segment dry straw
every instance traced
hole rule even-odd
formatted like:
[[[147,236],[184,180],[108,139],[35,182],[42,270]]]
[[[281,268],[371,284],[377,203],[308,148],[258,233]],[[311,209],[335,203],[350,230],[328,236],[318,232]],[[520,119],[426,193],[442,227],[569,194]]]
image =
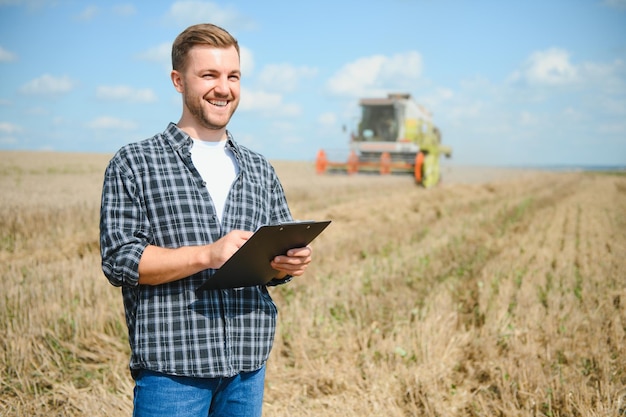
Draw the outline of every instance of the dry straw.
[[[626,414],[626,291],[624,281],[626,274],[626,177],[577,173],[541,173],[449,167],[444,170],[445,185],[427,191],[415,186],[410,178],[367,176],[316,176],[309,164],[276,162],[296,218],[333,219],[333,225],[314,243],[315,262],[304,276],[271,292],[280,308],[278,336],[268,367],[264,414],[268,416],[617,416]],[[0,252],[2,278],[0,302],[0,361],[0,416],[30,416],[41,415],[94,416],[131,415],[132,382],[127,370],[128,350],[120,291],[110,286],[100,271],[98,249],[98,212],[102,173],[109,156],[97,155],[4,152],[0,154]]]

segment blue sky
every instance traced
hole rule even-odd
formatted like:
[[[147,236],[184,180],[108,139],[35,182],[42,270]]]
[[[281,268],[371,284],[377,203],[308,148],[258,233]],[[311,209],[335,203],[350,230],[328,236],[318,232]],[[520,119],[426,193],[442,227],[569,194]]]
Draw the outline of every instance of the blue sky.
[[[383,97],[389,92],[408,92],[432,112],[446,143],[454,148],[451,163],[466,165],[626,165],[626,0],[485,0],[251,1],[152,1],[0,0],[0,150],[43,150],[112,153],[126,143],[152,136],[180,118],[181,99],[169,81],[171,41],[189,24],[211,22],[223,26],[238,39],[242,49],[242,102],[229,127],[238,141],[274,159],[313,160],[318,149],[346,149],[349,130],[355,125],[359,97]]]

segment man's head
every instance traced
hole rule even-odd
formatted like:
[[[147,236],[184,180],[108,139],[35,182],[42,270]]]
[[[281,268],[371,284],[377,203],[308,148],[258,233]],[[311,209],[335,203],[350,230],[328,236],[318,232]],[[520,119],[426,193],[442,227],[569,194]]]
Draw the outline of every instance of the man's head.
[[[194,138],[212,141],[224,139],[226,127],[238,106],[240,97],[240,60],[238,43],[230,34],[223,29],[211,24],[202,24],[189,27],[175,39],[172,49],[172,61],[173,69],[171,73],[172,81],[176,90],[182,94],[183,102],[183,113],[178,126]]]
[[[219,48],[227,48],[234,45],[238,55],[240,52],[238,42],[232,35],[222,28],[212,24],[207,23],[190,26],[178,35],[173,44],[171,53],[172,61],[172,69],[178,71],[183,71],[187,62],[188,51],[195,45],[204,45]]]

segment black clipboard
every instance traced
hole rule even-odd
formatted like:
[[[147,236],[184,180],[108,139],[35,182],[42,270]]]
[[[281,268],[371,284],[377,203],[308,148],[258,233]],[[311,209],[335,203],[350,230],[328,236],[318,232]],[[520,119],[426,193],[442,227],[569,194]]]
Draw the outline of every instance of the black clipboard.
[[[246,287],[266,284],[276,276],[277,271],[271,268],[270,261],[276,256],[285,254],[289,249],[304,247],[311,243],[332,221],[305,221],[262,226],[234,254],[203,284],[196,291]]]

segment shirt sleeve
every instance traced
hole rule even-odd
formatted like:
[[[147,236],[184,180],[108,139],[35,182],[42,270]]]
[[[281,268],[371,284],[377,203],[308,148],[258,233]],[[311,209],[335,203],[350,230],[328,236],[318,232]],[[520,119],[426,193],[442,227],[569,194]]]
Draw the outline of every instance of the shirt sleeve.
[[[134,176],[127,170],[120,168],[120,161],[114,158],[105,171],[101,203],[100,224],[100,242],[103,272],[113,286],[137,286],[139,278],[138,270],[139,262],[144,251],[150,240],[148,232],[150,228],[137,191],[137,186]]]
[[[272,194],[272,206],[273,208],[271,216],[271,224],[285,223],[294,221],[290,211],[282,185],[276,173],[272,168],[273,181]]]
[[[272,169],[272,175],[274,176],[273,199],[273,206],[275,209],[272,215],[272,224],[290,222],[294,220],[290,211],[282,185],[276,173]],[[289,275],[282,279],[273,279],[266,284],[268,286],[275,286],[285,284],[289,282],[293,279],[293,276]]]

